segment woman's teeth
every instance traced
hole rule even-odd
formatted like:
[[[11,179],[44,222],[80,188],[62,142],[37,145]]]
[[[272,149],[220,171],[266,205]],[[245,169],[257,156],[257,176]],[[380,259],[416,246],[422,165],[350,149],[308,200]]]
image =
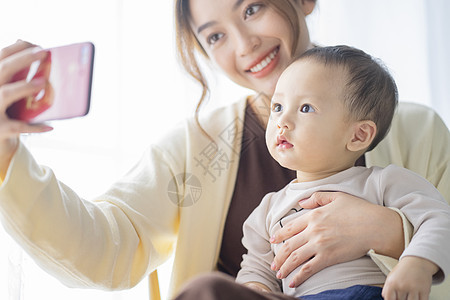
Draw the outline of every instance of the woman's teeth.
[[[265,68],[274,58],[276,55],[278,51],[278,48],[277,48],[273,51],[265,58],[258,64],[250,69],[251,72],[254,73],[259,72]]]

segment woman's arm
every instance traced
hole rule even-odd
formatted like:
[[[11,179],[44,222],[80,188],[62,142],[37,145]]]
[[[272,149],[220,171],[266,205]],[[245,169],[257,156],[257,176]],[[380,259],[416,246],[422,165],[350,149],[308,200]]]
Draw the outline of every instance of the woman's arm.
[[[68,286],[110,289],[121,289],[133,287],[147,274],[148,270],[156,267],[169,257],[176,239],[178,216],[178,209],[167,197],[167,182],[172,173],[164,154],[153,148],[144,155],[141,161],[106,193],[94,201],[84,200],[72,190],[57,179],[51,169],[38,165],[24,145],[20,144],[12,160],[5,180],[0,188],[0,215],[5,229],[41,267]]]
[[[392,164],[406,168],[422,176],[435,186],[444,197],[449,204],[450,202],[450,133],[445,124],[436,112],[430,108],[415,103],[399,102],[398,110],[393,119],[390,131],[383,141],[373,150],[365,154],[367,167],[376,166],[385,167]]]
[[[400,256],[404,248],[404,240],[402,220],[397,212],[388,208],[373,204],[345,193],[337,192],[318,192],[307,200],[302,202],[301,206],[305,208],[313,208],[322,206],[301,217],[295,219],[278,231],[271,239],[271,243],[279,243],[289,238],[291,243],[285,243],[280,249],[274,260],[273,270],[280,270],[282,278],[286,277],[290,272],[303,263],[305,264],[293,279],[297,286],[314,274],[328,266],[356,259],[366,255],[371,248],[377,253],[396,258]]]
[[[33,79],[32,81],[20,80],[11,82],[15,74],[30,67],[33,61],[45,59],[48,53],[32,44],[23,41],[19,41],[14,44],[1,50],[0,53],[0,182],[4,179],[9,165],[18,145],[18,138],[21,133],[35,133],[48,131],[53,128],[45,125],[28,125],[27,123],[9,119],[6,113],[7,108],[13,103],[21,99],[32,95],[45,88],[48,78]]]
[[[119,289],[133,287],[151,269],[162,263],[171,253],[177,235],[179,211],[169,198],[167,190],[167,184],[179,170],[178,164],[161,149],[151,148],[128,174],[113,185],[109,191],[95,201],[87,201],[57,179],[51,169],[39,165],[19,139],[20,132],[45,132],[49,127],[37,125],[31,126],[25,123],[9,119],[6,112],[11,103],[40,91],[45,87],[46,81],[28,82],[24,80],[10,82],[18,71],[26,72],[32,62],[46,57],[46,53],[28,43],[18,42],[0,52],[0,168],[1,175],[0,196],[0,218],[6,230],[41,267],[69,286],[98,287],[105,289]],[[181,147],[172,147],[178,150],[177,156],[181,161],[185,156],[185,149]],[[183,140],[184,131],[181,130],[177,140]],[[169,148],[174,145],[165,141]],[[90,176],[88,169],[84,176]],[[94,177],[91,184],[96,184]]]

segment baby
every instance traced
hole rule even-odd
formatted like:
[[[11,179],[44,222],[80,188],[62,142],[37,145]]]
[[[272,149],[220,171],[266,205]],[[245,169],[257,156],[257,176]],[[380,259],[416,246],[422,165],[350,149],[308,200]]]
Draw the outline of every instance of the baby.
[[[296,171],[298,177],[280,191],[267,194],[244,224],[243,244],[247,248],[236,281],[257,289],[280,292],[303,299],[384,299],[396,299],[405,295],[427,298],[433,281],[441,282],[450,270],[450,207],[434,186],[421,177],[405,169],[392,165],[385,168],[354,167],[356,160],[379,143],[388,132],[398,100],[397,89],[393,79],[383,66],[363,51],[346,46],[312,48],[296,59],[284,72],[278,81],[271,105],[271,114],[266,133],[266,142],[270,153],[282,166]],[[292,218],[308,212],[299,205],[299,201],[309,197],[316,191],[339,191],[348,193],[371,202],[401,210],[414,227],[414,237],[403,253],[397,265],[387,277],[368,255],[355,260],[328,267],[314,275],[297,287],[291,280],[298,270],[294,271],[285,278],[270,267],[280,245],[270,244],[270,237]]]

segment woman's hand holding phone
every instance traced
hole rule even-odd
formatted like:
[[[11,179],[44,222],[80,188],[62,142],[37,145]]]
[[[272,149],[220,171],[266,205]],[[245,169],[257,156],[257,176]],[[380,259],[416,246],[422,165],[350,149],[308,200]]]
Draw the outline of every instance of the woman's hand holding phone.
[[[24,80],[33,82],[39,86],[43,83],[45,83],[41,90],[32,95],[15,102],[8,107],[7,111],[7,115],[11,118],[29,122],[51,107],[54,100],[54,93],[52,85],[50,82],[51,66],[51,52],[46,52],[46,56],[44,59],[33,62],[34,70],[31,72],[31,67],[27,67],[13,75],[12,80],[11,78],[10,83]],[[41,49],[37,48],[36,51],[42,51]]]
[[[9,118],[6,112],[9,107],[14,103],[22,99],[33,97],[48,86],[49,82],[45,75],[37,77],[30,81],[25,78],[16,81],[21,72],[27,73],[32,63],[36,61],[45,61],[48,56],[48,52],[39,48],[32,44],[23,41],[19,41],[5,48],[0,51],[0,178],[3,179],[9,165],[11,159],[17,147],[18,142],[18,138],[21,133],[38,133],[53,130],[50,126],[43,124],[36,124],[32,125],[25,122]]]
[[[89,42],[78,43],[56,47],[45,50],[27,42],[19,41],[14,44],[1,50],[0,55],[0,175],[2,179],[9,165],[10,160],[16,149],[18,137],[21,133],[35,133],[48,131],[53,128],[41,123],[46,121],[72,118],[86,115],[89,111],[95,46]]]
[[[10,82],[20,81],[25,79],[27,82],[42,79],[46,81],[45,87],[40,90],[36,93],[13,103],[9,106],[6,112],[10,118],[25,121],[32,124],[53,120],[59,120],[84,116],[89,112],[92,80],[94,55],[95,49],[93,44],[89,42],[82,42],[47,49],[45,58],[35,61],[30,65],[14,74]]]

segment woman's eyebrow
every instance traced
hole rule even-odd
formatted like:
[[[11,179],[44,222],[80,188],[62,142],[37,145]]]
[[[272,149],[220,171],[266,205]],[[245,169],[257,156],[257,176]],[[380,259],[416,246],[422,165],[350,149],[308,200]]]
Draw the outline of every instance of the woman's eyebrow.
[[[245,1],[243,0],[237,0],[235,4],[233,5],[232,10],[233,11],[234,11]]]
[[[198,34],[203,30],[207,28],[216,24],[218,22],[214,21],[210,21],[198,27],[197,31],[197,35]],[[245,0],[237,0],[233,6],[232,9],[232,11],[234,11],[238,9],[244,1]]]
[[[218,23],[215,21],[211,21],[209,22],[208,22],[198,27],[197,31],[197,35],[198,34],[203,30],[207,28],[216,24]]]

